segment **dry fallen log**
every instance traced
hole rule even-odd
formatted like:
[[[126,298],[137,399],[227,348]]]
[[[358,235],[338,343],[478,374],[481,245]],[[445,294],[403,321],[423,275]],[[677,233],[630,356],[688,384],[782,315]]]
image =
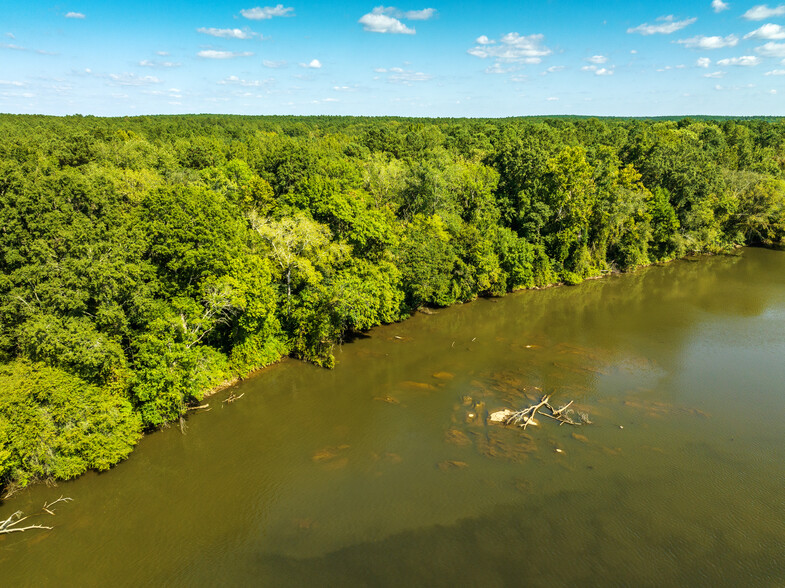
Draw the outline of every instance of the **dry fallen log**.
[[[45,513],[54,516],[55,513],[52,507],[61,502],[69,502],[73,500],[69,497],[61,497],[50,503],[45,503],[40,510],[32,515],[24,516],[22,511],[17,511],[5,520],[0,521],[0,534],[7,534],[15,532],[22,532],[34,529],[42,529],[51,530],[53,527],[38,524],[34,524],[22,527],[16,526],[24,521],[29,519],[33,516]]]

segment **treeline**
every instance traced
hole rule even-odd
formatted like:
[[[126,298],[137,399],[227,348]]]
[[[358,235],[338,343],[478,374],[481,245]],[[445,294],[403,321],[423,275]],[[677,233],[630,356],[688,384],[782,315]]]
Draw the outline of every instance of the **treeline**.
[[[440,306],[558,282],[577,283],[586,278],[699,252],[718,252],[737,245],[780,243],[785,235],[785,121],[696,120],[662,121],[574,119],[441,120],[316,117],[171,116],[120,118],[14,116],[0,116],[0,487],[40,479],[74,477],[89,468],[105,469],[127,456],[143,431],[177,419],[209,389],[289,355],[331,368],[333,347],[349,334],[402,319],[421,305]]]

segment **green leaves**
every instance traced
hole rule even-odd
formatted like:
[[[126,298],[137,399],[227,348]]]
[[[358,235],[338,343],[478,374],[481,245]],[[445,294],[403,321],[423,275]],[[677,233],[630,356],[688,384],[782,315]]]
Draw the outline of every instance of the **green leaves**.
[[[290,354],[331,368],[334,349],[347,335],[402,318],[420,305],[443,305],[561,281],[578,284],[587,277],[699,251],[717,251],[740,243],[781,243],[785,235],[785,124],[767,121],[542,119],[456,120],[212,116],[100,118],[0,117],[0,362],[0,482],[71,476],[90,467],[104,468],[128,453],[142,425],[149,430],[179,417],[208,390]]]
[[[83,473],[88,469],[105,470],[126,457],[141,436],[141,420],[127,401],[55,368],[23,361],[16,361],[0,367],[0,444],[0,487],[12,480],[23,486],[32,481],[42,479],[70,479]]]

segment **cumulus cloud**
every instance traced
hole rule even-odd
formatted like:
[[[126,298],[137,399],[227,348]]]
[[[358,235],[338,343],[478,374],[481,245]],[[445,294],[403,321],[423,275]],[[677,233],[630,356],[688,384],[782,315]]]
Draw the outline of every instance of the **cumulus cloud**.
[[[696,65],[699,67],[704,68],[708,68],[711,64],[711,59],[706,57],[701,57],[696,61]]]
[[[523,36],[514,31],[503,36],[498,42],[490,39],[483,35],[477,39],[478,45],[468,50],[468,54],[484,59],[490,58],[499,63],[536,64],[541,62],[542,58],[553,53],[550,49],[542,45],[544,35],[538,34]]]
[[[715,13],[718,13],[729,9],[729,4],[720,0],[712,0],[711,5]]]
[[[785,69],[776,69],[765,73],[764,75],[769,76],[785,76]]]
[[[599,65],[607,62],[607,57],[602,55],[595,55],[587,59],[590,63]]]
[[[739,38],[732,34],[725,37],[717,36],[705,36],[701,35],[686,39],[675,41],[678,43],[683,45],[688,48],[697,48],[710,50],[736,46]]]
[[[226,29],[201,27],[197,29],[197,32],[220,38],[228,38],[244,40],[256,37],[261,37],[261,35],[247,29],[240,29],[236,28],[232,29]]]
[[[778,40],[785,39],[785,28],[779,25],[770,23],[764,25],[757,29],[745,35],[743,39],[756,38],[770,40]]]
[[[318,59],[314,59],[308,63],[299,63],[300,67],[312,69],[319,69],[323,67],[321,63]]]
[[[743,56],[739,57],[729,58],[718,60],[716,65],[723,66],[757,66],[760,62],[760,58],[756,56]]]
[[[645,23],[633,28],[628,28],[626,32],[632,34],[637,33],[645,36],[657,34],[671,34],[680,30],[696,22],[698,18],[689,18],[682,20],[676,20],[673,15],[659,17],[656,24],[651,24]]]
[[[405,25],[399,18],[403,18],[403,14],[393,7],[377,6],[371,12],[362,16],[358,22],[363,25],[363,29],[368,32],[396,34],[407,34],[412,35],[416,33],[416,30]],[[421,18],[418,20],[425,20]]]
[[[757,5],[750,9],[742,15],[744,19],[756,21],[763,20],[773,17],[781,16],[785,15],[785,5],[780,5],[774,8],[771,8],[764,4],[765,5]]]
[[[755,49],[755,51],[761,55],[768,57],[785,57],[785,43],[779,43],[769,42]]]
[[[244,9],[240,11],[241,14],[244,18],[252,20],[266,20],[275,17],[289,17],[294,16],[294,7],[286,7],[282,4],[279,4],[274,7],[256,7],[249,9]]]
[[[86,15],[82,13],[76,12],[70,12],[66,13],[65,18],[74,19],[85,19]]]
[[[229,59],[241,57],[249,57],[255,54],[251,52],[238,52],[215,50],[202,50],[197,53],[198,57],[209,59]]]

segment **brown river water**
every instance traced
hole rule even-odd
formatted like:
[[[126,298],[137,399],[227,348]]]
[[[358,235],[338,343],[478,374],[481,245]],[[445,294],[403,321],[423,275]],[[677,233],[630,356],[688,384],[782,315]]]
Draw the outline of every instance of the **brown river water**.
[[[108,472],[49,487],[37,485],[0,505],[0,520],[17,510],[31,512],[62,494],[74,499],[35,521],[55,526],[52,531],[32,531],[0,537],[0,585],[7,586],[483,586],[785,586],[785,252],[746,248],[731,255],[680,261],[575,286],[524,292],[418,315],[403,323],[378,328],[336,350],[337,368],[330,371],[287,360],[208,400],[211,410],[190,414],[184,435],[177,427],[146,436],[130,459]],[[576,428],[544,418],[525,431],[486,423],[489,410],[526,407],[546,392],[555,406],[570,401],[593,422]],[[241,398],[231,403],[221,402],[231,393]]]

